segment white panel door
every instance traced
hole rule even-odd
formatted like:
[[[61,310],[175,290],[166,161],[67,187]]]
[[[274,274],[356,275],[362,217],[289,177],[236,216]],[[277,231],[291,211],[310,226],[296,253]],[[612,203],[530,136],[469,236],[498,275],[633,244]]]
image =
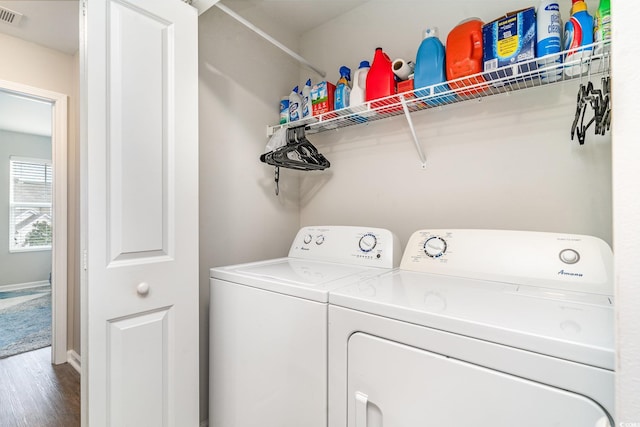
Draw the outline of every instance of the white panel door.
[[[584,396],[445,356],[401,344],[362,333],[355,333],[350,337],[348,347],[348,427],[388,427],[433,426],[459,427],[476,426],[507,427],[549,427],[553,426],[574,427],[594,427],[607,425],[609,418],[601,406]]]
[[[84,2],[82,65],[83,69],[83,190],[83,238],[85,250],[85,271],[83,283],[82,354],[83,382],[82,392],[83,425],[124,427],[195,426],[199,424],[198,304],[197,35],[197,11],[179,0],[92,0]]]

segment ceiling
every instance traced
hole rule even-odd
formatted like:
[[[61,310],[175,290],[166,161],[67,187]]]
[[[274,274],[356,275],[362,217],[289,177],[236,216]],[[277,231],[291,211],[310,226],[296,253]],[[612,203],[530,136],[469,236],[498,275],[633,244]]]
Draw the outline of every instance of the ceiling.
[[[298,36],[343,14],[365,3],[370,0],[222,0],[221,2],[257,26],[266,21],[284,26],[293,34]]]
[[[0,1],[0,6],[24,14],[22,19],[16,26],[0,21],[0,32],[38,44],[72,55],[78,51],[79,43],[79,4],[77,0],[40,0],[36,1],[26,0],[16,0],[12,1]]]
[[[0,21],[0,32],[35,43],[72,55],[78,51],[79,43],[79,0],[14,0],[8,1],[0,0],[0,6],[25,15],[16,27]],[[266,21],[278,23],[287,27],[294,35],[299,35],[335,18],[346,12],[363,4],[369,0],[222,0],[224,4],[257,25]],[[201,4],[205,9],[218,2],[216,0],[193,0],[195,5]]]
[[[75,54],[79,47],[79,0],[14,0],[12,1],[0,1],[0,6],[25,15],[16,26],[0,21],[0,32],[71,55]],[[265,21],[285,26],[295,35],[300,35],[364,3],[369,0],[225,0],[221,2],[259,27]],[[0,91],[0,129],[40,135],[51,135],[51,106],[43,102]],[[218,2],[218,0],[192,0],[201,9],[205,9]]]

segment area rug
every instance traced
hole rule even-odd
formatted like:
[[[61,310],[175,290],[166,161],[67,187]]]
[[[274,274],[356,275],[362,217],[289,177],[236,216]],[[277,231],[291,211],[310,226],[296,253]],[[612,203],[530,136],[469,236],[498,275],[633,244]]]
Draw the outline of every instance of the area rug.
[[[0,292],[0,358],[2,358],[37,349],[51,345],[51,290],[48,286],[20,290]]]

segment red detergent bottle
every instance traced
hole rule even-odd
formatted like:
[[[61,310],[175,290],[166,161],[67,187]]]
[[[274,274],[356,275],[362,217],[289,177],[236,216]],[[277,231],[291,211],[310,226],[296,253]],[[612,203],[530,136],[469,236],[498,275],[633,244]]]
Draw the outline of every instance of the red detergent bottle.
[[[387,54],[383,52],[382,48],[378,47],[375,52],[373,61],[366,79],[366,101],[370,101],[390,96],[396,94],[396,88],[395,77],[392,68],[392,62]],[[393,98],[383,101],[372,103],[370,107],[376,108],[396,102],[398,99]]]

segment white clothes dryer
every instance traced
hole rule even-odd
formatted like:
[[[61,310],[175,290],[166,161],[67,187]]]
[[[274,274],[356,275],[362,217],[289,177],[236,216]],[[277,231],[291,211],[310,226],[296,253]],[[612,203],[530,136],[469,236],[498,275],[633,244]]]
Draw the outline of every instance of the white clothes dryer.
[[[327,373],[328,295],[330,290],[347,285],[398,266],[402,252],[397,237],[389,231],[377,228],[338,226],[302,227],[292,244],[288,257],[251,263],[211,269],[210,326],[210,377],[209,426],[217,427],[327,427]]]
[[[614,323],[611,249],[603,240],[588,236],[531,232],[480,230],[422,230],[413,234],[408,243],[399,269],[366,279],[330,293],[329,324],[329,427],[401,427],[416,426],[467,427],[577,427],[614,425]]]

